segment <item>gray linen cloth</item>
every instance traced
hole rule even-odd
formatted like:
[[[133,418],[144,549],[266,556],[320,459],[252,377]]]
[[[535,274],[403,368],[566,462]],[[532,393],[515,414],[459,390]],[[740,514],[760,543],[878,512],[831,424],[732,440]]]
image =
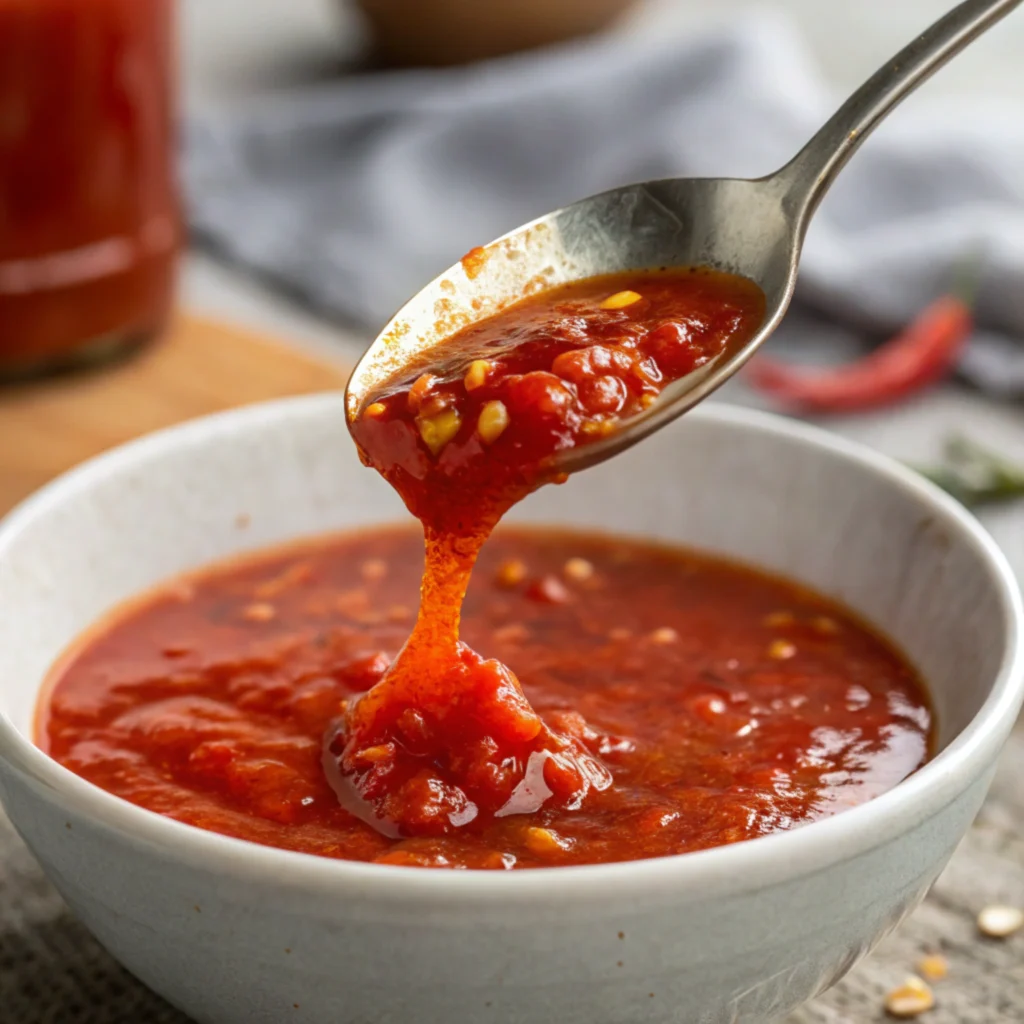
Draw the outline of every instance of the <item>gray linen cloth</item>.
[[[367,74],[315,85],[199,117],[188,126],[184,168],[195,236],[323,311],[377,329],[405,299],[466,251],[552,208],[621,183],[672,175],[761,176],[787,161],[837,106],[787,21],[759,13],[735,26],[692,38],[643,39],[611,37],[460,69]],[[844,172],[822,206],[808,237],[798,294],[798,310],[782,334],[815,333],[810,310],[857,335],[893,331],[951,284],[965,259],[981,254],[983,269],[977,301],[979,330],[962,369],[974,382],[998,394],[1024,393],[1024,112],[1024,107],[985,101],[955,108],[918,95],[881,127]]]

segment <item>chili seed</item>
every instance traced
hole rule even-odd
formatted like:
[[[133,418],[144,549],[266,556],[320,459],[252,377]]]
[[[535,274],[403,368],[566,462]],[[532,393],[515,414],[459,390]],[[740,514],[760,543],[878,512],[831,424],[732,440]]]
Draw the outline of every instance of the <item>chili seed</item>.
[[[625,290],[613,294],[605,299],[600,304],[600,308],[608,310],[621,309],[633,304],[643,298],[640,294],[631,290]]]
[[[840,631],[839,624],[832,618],[825,616],[818,616],[811,620],[811,627],[821,635],[832,636],[837,635]]]
[[[563,568],[564,575],[569,579],[577,582],[581,582],[590,579],[594,573],[594,567],[590,562],[582,558],[575,557],[567,560]]]
[[[424,397],[418,409],[418,416],[419,420],[433,419],[439,414],[455,405],[455,395],[451,392],[432,392]]]
[[[386,411],[386,406],[381,402],[372,402],[366,409],[364,415],[373,418],[383,415]]]
[[[1024,911],[1018,908],[1004,905],[993,905],[983,909],[979,914],[977,920],[978,929],[987,937],[1003,939],[1009,937],[1024,927]]]
[[[410,410],[414,412],[418,411],[422,402],[436,381],[436,378],[431,373],[424,373],[414,382],[409,391],[407,397],[407,402]]]
[[[502,587],[514,587],[523,582],[528,574],[527,566],[520,559],[508,559],[499,566],[496,575],[496,582]]]
[[[492,365],[488,360],[478,359],[471,362],[464,377],[464,386],[467,391],[472,391],[484,385]]]
[[[654,405],[657,400],[657,395],[646,393],[640,397],[640,405],[642,409],[647,409]]]
[[[243,611],[243,616],[246,620],[254,622],[268,622],[275,618],[276,614],[276,610],[273,605],[265,602],[257,602],[247,606]]]
[[[769,646],[767,651],[768,657],[777,660],[786,660],[790,659],[796,655],[797,649],[795,645],[788,641],[783,639],[775,639]]]
[[[892,1016],[903,1019],[913,1018],[933,1008],[935,1004],[934,994],[928,985],[922,980],[915,976],[909,976],[903,985],[889,992],[885,1001],[885,1010]]]
[[[390,622],[404,622],[408,621],[413,617],[410,609],[403,605],[391,605],[387,611],[387,617]]]
[[[676,642],[679,638],[677,631],[670,627],[662,627],[655,630],[651,633],[649,638],[652,643],[660,645],[667,645]]]
[[[509,425],[510,419],[507,409],[503,402],[495,400],[486,403],[482,408],[478,418],[477,429],[482,440],[488,445],[493,444]]]
[[[592,438],[609,436],[617,429],[619,421],[617,417],[610,416],[602,419],[592,419],[586,420],[581,424],[580,431],[583,436]]]
[[[382,580],[387,574],[388,569],[387,564],[383,559],[368,559],[362,563],[360,571],[363,579],[368,582],[373,582]]]
[[[790,611],[780,610],[769,614],[762,619],[763,625],[772,628],[781,628],[795,624],[795,617]]]
[[[525,626],[519,623],[513,623],[497,628],[492,635],[494,640],[499,643],[518,643],[528,638],[529,633]]]
[[[364,748],[355,754],[355,760],[365,763],[374,764],[389,760],[392,758],[395,752],[395,747],[393,743],[386,743]]]
[[[940,981],[947,977],[949,970],[948,960],[940,954],[927,954],[921,958],[917,965],[917,970],[923,978],[929,981]]]
[[[461,425],[461,416],[455,408],[449,408],[431,417],[417,420],[420,436],[433,455],[437,456],[449,441],[453,439],[458,432]]]
[[[525,845],[533,852],[542,856],[549,856],[560,853],[566,849],[568,844],[564,839],[549,829],[538,827],[531,827],[526,830],[525,837]]]

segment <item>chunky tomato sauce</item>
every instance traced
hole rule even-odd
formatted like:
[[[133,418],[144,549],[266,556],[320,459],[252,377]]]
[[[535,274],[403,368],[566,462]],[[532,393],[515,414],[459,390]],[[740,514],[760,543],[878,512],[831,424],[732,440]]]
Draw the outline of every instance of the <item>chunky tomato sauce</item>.
[[[420,612],[409,641],[379,686],[350,706],[329,750],[338,758],[338,791],[346,806],[391,835],[431,835],[455,830],[473,821],[537,811],[544,804],[574,809],[613,782],[609,768],[571,731],[543,720],[527,702],[514,672],[498,660],[484,658],[459,639],[460,607],[476,556],[494,525],[510,506],[543,483],[562,479],[553,456],[616,431],[621,421],[656,402],[663,388],[720,355],[728,345],[745,342],[762,323],[764,295],[748,280],[700,268],[594,277],[537,295],[462,330],[386,382],[350,417],[350,429],[363,457],[395,487],[424,527],[427,551]],[[541,590],[538,599],[557,604],[562,593]]]
[[[131,801],[219,832],[335,857],[409,864],[496,868],[643,858],[731,842],[819,818],[889,788],[925,758],[930,717],[912,672],[886,645],[836,609],[792,586],[715,562],[638,543],[567,534],[507,533],[489,545],[463,608],[473,566],[495,524],[511,505],[542,484],[561,480],[556,453],[604,437],[656,401],[664,387],[750,337],[763,319],[763,294],[743,279],[698,269],[596,278],[535,296],[461,331],[388,381],[350,414],[350,429],[364,460],[393,484],[425,529],[426,559],[409,533],[378,532],[210,572],[145,602],[80,651],[60,672],[43,727],[43,745],[72,769]],[[415,581],[423,568],[418,614]]]
[[[324,734],[343,706],[383,677],[405,641],[415,614],[423,557],[422,539],[410,529],[384,528],[260,554],[168,585],[115,615],[57,667],[50,698],[41,707],[39,742],[55,759],[99,786],[145,808],[227,835],[329,857],[397,864],[501,869],[629,860],[701,849],[792,828],[868,800],[912,773],[926,759],[930,718],[922,687],[911,668],[889,645],[835,605],[799,587],[728,563],[648,543],[569,532],[500,529],[485,549],[469,587],[461,626],[465,642],[514,666],[531,714],[609,774],[611,785],[593,785],[580,804],[548,799],[534,814],[488,815],[429,834],[390,838],[342,808],[325,770]],[[507,766],[468,744],[456,769],[488,777]],[[557,785],[561,776],[545,771],[534,787]]]

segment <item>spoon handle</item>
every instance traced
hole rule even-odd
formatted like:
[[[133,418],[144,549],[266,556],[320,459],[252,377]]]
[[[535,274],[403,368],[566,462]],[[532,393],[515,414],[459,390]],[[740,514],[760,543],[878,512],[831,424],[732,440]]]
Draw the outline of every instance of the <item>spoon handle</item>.
[[[898,104],[962,49],[1019,5],[1023,0],[964,0],[893,57],[856,91],[779,174],[802,232],[821,199],[840,171],[867,136]]]

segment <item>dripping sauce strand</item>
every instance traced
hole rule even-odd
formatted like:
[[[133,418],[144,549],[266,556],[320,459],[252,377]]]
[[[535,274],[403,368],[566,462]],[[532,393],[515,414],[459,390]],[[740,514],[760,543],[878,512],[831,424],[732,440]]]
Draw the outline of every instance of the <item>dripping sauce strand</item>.
[[[419,613],[411,636],[383,679],[349,704],[325,741],[325,764],[345,806],[389,835],[436,836],[511,814],[532,813],[543,806],[573,809],[611,785],[612,776],[598,754],[595,734],[583,726],[573,734],[548,726],[530,705],[512,669],[473,651],[459,640],[460,611],[475,561],[491,530],[510,507],[552,477],[543,469],[552,454],[613,433],[621,420],[651,405],[665,387],[751,337],[763,320],[764,296],[752,282],[703,268],[594,277],[535,296],[468,327],[441,344],[431,368],[397,374],[366,401],[349,424],[362,458],[393,485],[424,529],[426,558]],[[565,595],[551,585],[534,596],[555,603]]]

